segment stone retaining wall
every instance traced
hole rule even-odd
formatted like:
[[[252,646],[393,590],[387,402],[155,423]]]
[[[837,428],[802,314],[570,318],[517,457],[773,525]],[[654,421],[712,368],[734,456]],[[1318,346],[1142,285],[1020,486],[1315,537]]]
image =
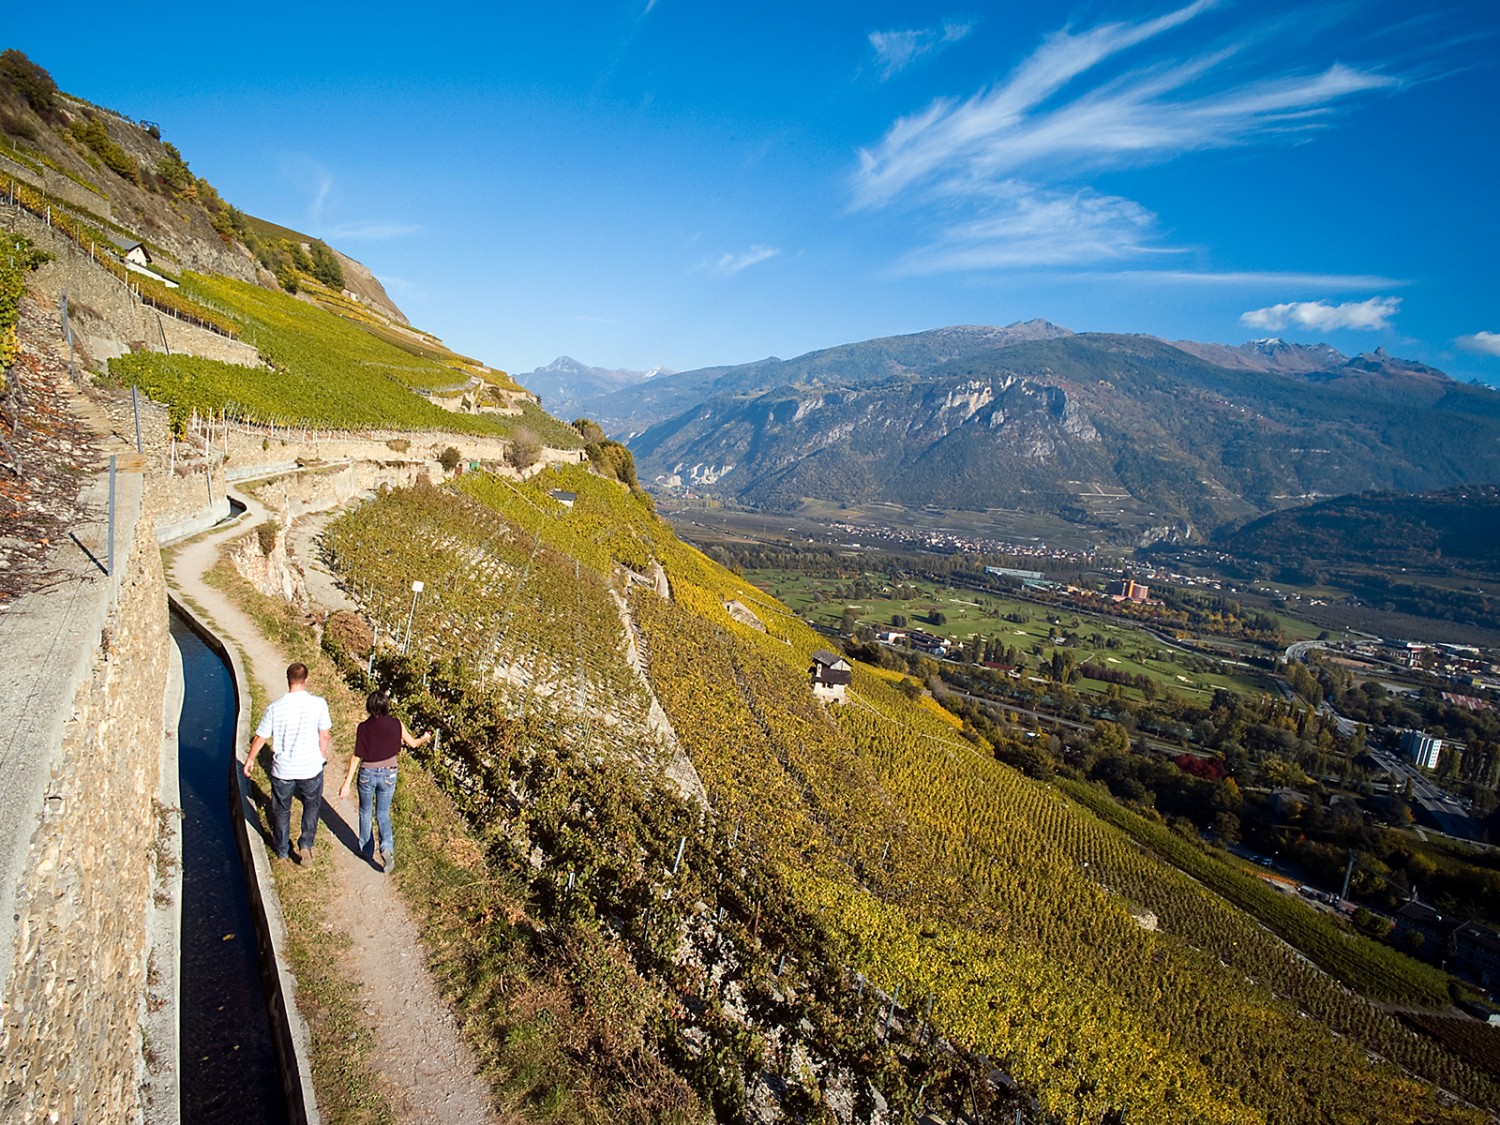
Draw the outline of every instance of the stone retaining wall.
[[[252,345],[185,322],[141,303],[129,290],[127,284],[92,261],[89,252],[22,208],[0,205],[7,227],[23,234],[55,258],[28,278],[28,291],[35,299],[57,310],[62,293],[68,295],[81,369],[102,370],[108,359],[125,353],[134,346],[153,351],[206,356],[228,362],[253,365],[259,362],[257,350]]]
[[[74,529],[87,553],[70,543],[58,551],[56,583],[16,601],[0,624],[0,908],[0,1121],[124,1122],[141,1119],[148,1054],[173,1046],[143,1042],[150,948],[147,923],[159,881],[169,885],[173,875],[158,846],[158,804],[170,646],[165,583],[150,519],[142,516],[142,474],[122,473],[117,483],[116,573],[107,577],[93,560],[106,558],[104,480],[89,486],[80,509],[99,513],[99,520]]]

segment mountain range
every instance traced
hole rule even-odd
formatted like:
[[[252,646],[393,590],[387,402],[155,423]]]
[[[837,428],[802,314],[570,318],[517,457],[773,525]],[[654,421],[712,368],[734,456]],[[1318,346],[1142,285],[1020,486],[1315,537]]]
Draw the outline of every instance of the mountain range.
[[[1500,394],[1379,351],[1349,358],[1330,347],[1258,339],[1238,348],[1129,335],[1078,333],[1036,319],[1004,328],[956,327],[829,348],[796,358],[682,372],[577,401],[577,407],[629,441],[644,479],[658,489],[688,488],[758,506],[791,507],[808,498],[968,509],[1007,508],[1051,513],[1104,527],[1173,526],[1188,536],[1230,521],[1321,498],[1374,489],[1425,490],[1500,479]]]
[[[539,396],[547,409],[556,417],[565,418],[576,414],[580,406],[598,397],[638,386],[646,381],[673,374],[668,369],[656,367],[646,371],[592,367],[568,356],[560,356],[551,363],[514,377],[524,386]]]

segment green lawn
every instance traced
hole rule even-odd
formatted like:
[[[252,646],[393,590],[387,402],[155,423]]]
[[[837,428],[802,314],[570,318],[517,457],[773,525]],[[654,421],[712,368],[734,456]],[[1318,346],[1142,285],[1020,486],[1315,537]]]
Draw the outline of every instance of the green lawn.
[[[776,570],[748,570],[746,577],[819,626],[838,628],[846,608],[853,609],[859,622],[877,628],[890,627],[894,617],[905,616],[909,625],[961,642],[976,634],[999,639],[1023,653],[1028,668],[1036,669],[1050,662],[1054,650],[1072,652],[1076,664],[1094,663],[1131,674],[1146,674],[1170,691],[1191,696],[1209,695],[1220,687],[1249,694],[1275,689],[1272,680],[1260,670],[1224,665],[1222,670],[1208,670],[1209,659],[1176,648],[1139,629],[1101,616],[1057,609],[1008,598],[919,582],[913,584],[918,596],[898,598],[889,594],[889,587],[877,586],[880,595],[845,599],[834,596],[835,587],[849,588],[849,580],[823,579]],[[1084,678],[1076,685],[1085,692],[1107,693],[1110,683]],[[941,611],[945,620],[940,626],[931,622],[931,614]],[[1126,694],[1137,698],[1140,689],[1126,686]],[[1058,645],[1065,636],[1072,637],[1072,644]]]

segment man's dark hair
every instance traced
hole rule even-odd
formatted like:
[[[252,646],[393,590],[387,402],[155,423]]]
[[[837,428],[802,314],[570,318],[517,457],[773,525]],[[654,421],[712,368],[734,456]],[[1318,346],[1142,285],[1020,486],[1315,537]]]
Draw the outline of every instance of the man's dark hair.
[[[377,689],[368,696],[366,703],[367,712],[372,718],[390,715],[390,698],[387,692]]]
[[[304,683],[308,680],[309,672],[307,666],[301,662],[295,662],[288,666],[286,674],[288,684],[292,685],[300,683]]]

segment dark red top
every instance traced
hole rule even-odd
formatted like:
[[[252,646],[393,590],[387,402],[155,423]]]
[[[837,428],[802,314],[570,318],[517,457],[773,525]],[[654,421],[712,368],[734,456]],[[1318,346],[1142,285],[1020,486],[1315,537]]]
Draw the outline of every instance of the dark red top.
[[[373,716],[360,723],[357,728],[354,754],[366,767],[391,767],[396,765],[396,759],[402,745],[402,723],[396,716],[381,716]]]

